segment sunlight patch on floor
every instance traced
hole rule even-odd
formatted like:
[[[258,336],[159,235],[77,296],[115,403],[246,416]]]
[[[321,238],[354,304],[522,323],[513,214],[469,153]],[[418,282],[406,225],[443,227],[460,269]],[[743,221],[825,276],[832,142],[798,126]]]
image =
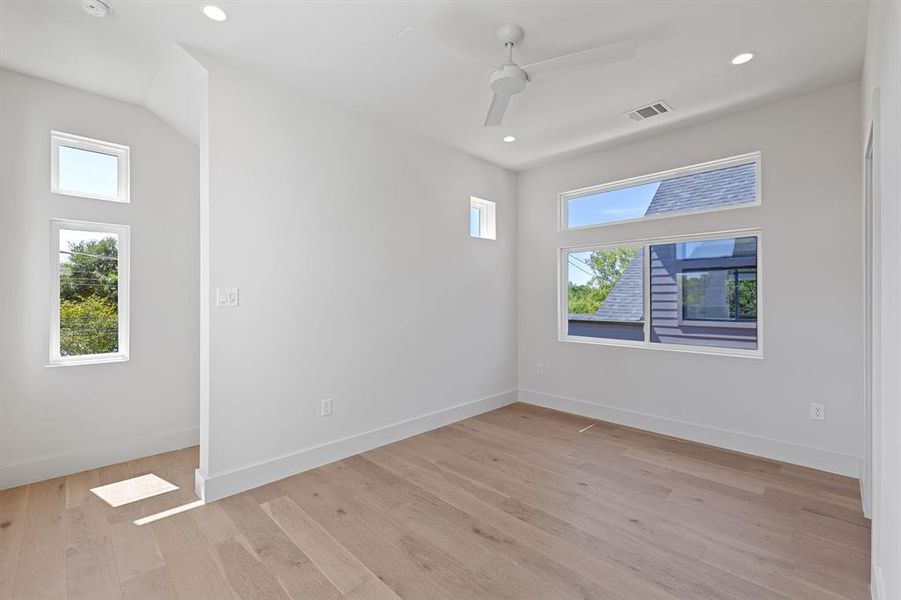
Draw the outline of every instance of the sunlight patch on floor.
[[[92,492],[113,507],[117,507],[179,489],[178,487],[153,474],[144,475],[91,489]]]
[[[202,499],[186,504],[135,520],[133,524],[140,526],[177,514],[202,506],[206,503]]]

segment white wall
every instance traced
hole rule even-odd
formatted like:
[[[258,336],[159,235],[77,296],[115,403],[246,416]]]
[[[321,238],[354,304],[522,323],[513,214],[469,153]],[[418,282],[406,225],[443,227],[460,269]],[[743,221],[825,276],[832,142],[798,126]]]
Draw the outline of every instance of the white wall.
[[[864,452],[861,267],[859,84],[852,83],[523,173],[519,179],[519,381],[523,400],[778,459],[856,476]],[[557,330],[557,249],[563,245],[762,227],[762,264],[764,359],[757,359],[559,342]],[[559,192],[758,150],[762,151],[762,206],[563,233],[557,230],[557,196]],[[808,419],[810,401],[825,403],[827,417],[823,423]],[[536,375],[538,363],[543,364],[544,375]]]
[[[198,403],[197,294],[198,165],[197,148],[143,108],[0,69],[0,489],[196,443]],[[131,224],[131,361],[124,363],[48,368],[50,260],[49,221],[55,218]],[[122,204],[50,194],[50,129],[131,145],[131,204]]]
[[[204,58],[209,72],[210,286],[240,286],[240,308],[211,308],[208,416],[209,456],[202,455],[198,486],[210,500],[512,401],[516,386],[516,175],[451,149],[380,125],[341,109]],[[469,195],[497,202],[497,242],[469,238]],[[320,417],[321,399],[334,399],[334,416]]]
[[[901,115],[898,108],[901,104],[901,6],[896,2],[873,2],[870,7],[867,49],[862,84],[862,134],[858,137],[857,159],[862,161],[871,125],[874,131],[875,214],[877,223],[875,252],[877,267],[875,278],[881,291],[877,299],[878,308],[874,317],[878,327],[875,352],[876,381],[874,387],[872,436],[872,586],[875,599],[892,600],[901,598],[901,469],[901,407],[898,402],[901,395],[901,324],[898,307],[901,302],[901,188]]]

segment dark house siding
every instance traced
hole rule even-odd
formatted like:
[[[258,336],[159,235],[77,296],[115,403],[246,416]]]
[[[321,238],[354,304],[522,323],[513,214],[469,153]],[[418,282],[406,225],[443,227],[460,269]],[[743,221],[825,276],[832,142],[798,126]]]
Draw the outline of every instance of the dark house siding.
[[[597,321],[590,318],[580,319],[578,315],[571,315],[568,322],[568,334],[572,336],[589,337],[621,340],[644,341],[643,322],[611,322]]]
[[[756,267],[756,255],[696,260],[679,260],[676,256],[676,244],[662,244],[651,247],[651,317],[650,334],[652,342],[732,348],[757,349],[757,321],[741,322],[705,322],[701,324],[694,322],[685,323],[681,321],[679,312],[678,277],[687,262],[692,269],[715,267]]]

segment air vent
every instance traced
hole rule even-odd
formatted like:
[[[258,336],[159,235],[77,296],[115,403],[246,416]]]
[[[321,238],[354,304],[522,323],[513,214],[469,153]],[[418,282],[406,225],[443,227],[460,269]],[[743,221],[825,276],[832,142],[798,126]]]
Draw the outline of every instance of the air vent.
[[[663,100],[644,106],[635,109],[626,113],[625,116],[634,121],[641,121],[665,113],[671,112],[672,108],[665,102]]]

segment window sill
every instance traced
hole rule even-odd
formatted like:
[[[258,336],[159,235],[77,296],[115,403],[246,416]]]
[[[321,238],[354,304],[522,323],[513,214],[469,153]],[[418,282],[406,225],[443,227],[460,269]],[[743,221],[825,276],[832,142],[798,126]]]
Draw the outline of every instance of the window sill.
[[[559,342],[587,344],[591,345],[633,348],[685,353],[744,358],[759,359],[765,358],[761,347],[755,350],[719,348],[688,345],[667,344],[650,342],[607,339],[572,336],[565,335],[559,338]]]
[[[112,363],[122,363],[129,362],[130,358],[125,355],[102,355],[91,357],[85,357],[77,359],[52,362],[46,365],[45,368],[51,368],[75,366],[92,365]]]

